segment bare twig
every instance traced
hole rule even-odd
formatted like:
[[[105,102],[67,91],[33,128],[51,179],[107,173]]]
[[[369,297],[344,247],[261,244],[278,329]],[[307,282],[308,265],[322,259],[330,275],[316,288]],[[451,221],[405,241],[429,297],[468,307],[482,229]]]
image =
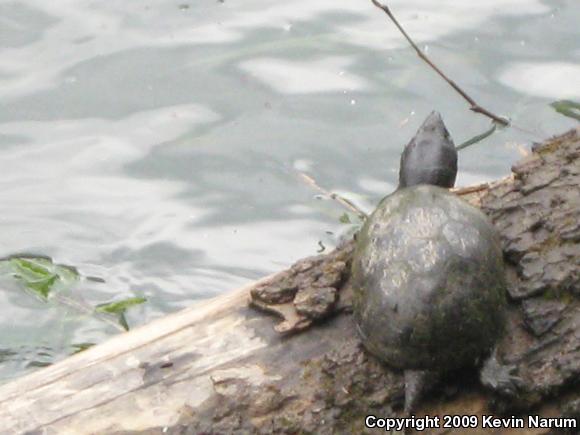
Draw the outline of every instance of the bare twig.
[[[490,185],[489,183],[480,183],[480,184],[462,187],[459,187],[450,189],[451,191],[457,195],[462,196],[460,195],[465,195],[489,189]]]
[[[367,218],[367,214],[359,208],[349,200],[343,197],[336,193],[330,192],[318,185],[314,179],[308,175],[298,171],[298,176],[305,182],[312,187],[320,192],[325,196],[337,202],[350,211],[354,213],[358,216],[363,220]]]
[[[474,112],[479,113],[488,117],[499,124],[505,126],[509,126],[509,121],[502,117],[496,115],[482,107],[478,104],[464,91],[452,80],[447,77],[426,55],[414,42],[406,32],[392,13],[389,8],[389,7],[380,3],[376,0],[371,0],[374,5],[384,11],[393,22],[405,38],[416,52],[419,57],[424,61],[434,70],[457,92],[471,105],[470,109]]]
[[[493,181],[468,186],[451,188],[450,191],[454,193],[459,196],[466,195],[491,189],[497,186],[508,183],[513,181],[513,174],[512,174]]]
[[[62,305],[67,306],[74,309],[83,314],[87,314],[96,318],[111,326],[115,329],[121,332],[126,332],[126,329],[122,327],[119,323],[115,321],[106,315],[105,314],[96,312],[94,308],[84,303],[61,294],[55,294],[53,297],[54,300]]]

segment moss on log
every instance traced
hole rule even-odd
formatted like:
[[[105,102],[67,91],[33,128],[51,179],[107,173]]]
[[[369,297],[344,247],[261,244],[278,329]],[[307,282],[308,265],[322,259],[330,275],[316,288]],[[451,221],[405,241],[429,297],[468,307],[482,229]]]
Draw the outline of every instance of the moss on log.
[[[382,365],[362,350],[350,315],[349,264],[353,244],[348,243],[332,253],[303,260],[287,270],[215,300],[163,318],[30,375],[0,387],[0,419],[3,433],[81,433],[206,434],[245,433],[324,434],[374,432],[364,427],[365,415],[386,417],[399,416],[403,392],[403,375]],[[513,175],[489,184],[456,190],[465,199],[481,207],[500,230],[508,271],[510,303],[508,331],[499,346],[501,359],[516,366],[523,387],[517,400],[500,398],[480,387],[475,368],[454,374],[425,401],[419,415],[533,415],[580,418],[580,134],[577,129],[535,146],[530,156],[513,166]],[[539,428],[486,430],[480,426],[469,433],[528,434],[552,433],[553,429]],[[465,433],[464,428],[430,429],[421,433]],[[264,310],[281,317],[277,332],[272,316],[264,315]],[[248,307],[248,297],[259,310]]]

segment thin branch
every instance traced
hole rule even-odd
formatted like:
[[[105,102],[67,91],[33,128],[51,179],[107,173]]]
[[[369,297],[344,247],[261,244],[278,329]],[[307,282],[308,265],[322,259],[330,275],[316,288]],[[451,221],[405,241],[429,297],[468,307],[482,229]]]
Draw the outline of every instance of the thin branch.
[[[393,22],[405,38],[416,52],[419,57],[424,61],[434,70],[457,92],[471,105],[470,110],[474,112],[479,113],[488,117],[499,124],[505,126],[509,126],[509,121],[502,117],[496,115],[482,107],[478,104],[464,91],[452,80],[447,77],[426,55],[414,42],[406,32],[392,13],[389,8],[389,7],[380,3],[376,0],[371,0],[374,5],[384,11]]]
[[[350,211],[354,213],[358,216],[363,220],[367,218],[367,214],[356,206],[356,205],[349,200],[343,197],[336,193],[330,192],[318,185],[314,179],[308,175],[301,172],[297,172],[298,176],[307,184],[320,192],[325,196],[337,202]]]
[[[462,187],[451,188],[450,191],[460,196],[464,195],[468,195],[474,193],[492,189],[500,185],[503,185],[510,182],[513,182],[514,178],[513,174],[488,182]]]
[[[452,192],[459,196],[473,193],[489,189],[490,185],[490,184],[486,182],[487,183],[482,183],[474,185],[462,187],[458,187],[450,189],[451,191]]]
[[[94,308],[83,303],[66,296],[59,294],[55,294],[53,297],[54,300],[62,305],[67,306],[76,310],[80,313],[92,316],[106,323],[111,326],[115,329],[121,332],[126,332],[126,329],[122,327],[119,323],[113,320],[109,317],[101,313],[96,312]]]

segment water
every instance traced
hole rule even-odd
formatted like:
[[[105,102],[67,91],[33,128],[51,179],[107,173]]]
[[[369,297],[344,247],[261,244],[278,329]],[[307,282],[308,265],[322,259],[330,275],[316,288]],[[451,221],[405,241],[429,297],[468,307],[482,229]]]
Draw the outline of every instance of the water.
[[[0,3],[0,257],[22,252],[50,256],[56,261],[77,267],[83,275],[101,278],[105,283],[82,282],[74,296],[91,304],[134,295],[145,295],[150,302],[130,311],[129,320],[135,326],[281,269],[325,246],[330,248],[347,227],[338,220],[345,211],[332,201],[325,200],[296,174],[304,172],[328,190],[339,192],[367,211],[396,186],[399,152],[431,109],[440,110],[457,144],[489,128],[489,120],[469,112],[465,103],[415,55],[383,13],[365,1],[303,0],[272,1],[158,0],[122,2],[18,0]],[[528,144],[572,127],[574,122],[554,112],[547,104],[559,98],[580,99],[579,7],[577,0],[550,1],[512,0],[474,2],[390,1],[393,11],[422,48],[480,104],[513,120],[517,128],[510,128],[460,153],[459,186],[502,177]],[[8,281],[0,293],[0,380],[19,375],[71,353],[71,343],[100,342],[115,331],[90,318],[77,316],[70,309],[36,300]]]

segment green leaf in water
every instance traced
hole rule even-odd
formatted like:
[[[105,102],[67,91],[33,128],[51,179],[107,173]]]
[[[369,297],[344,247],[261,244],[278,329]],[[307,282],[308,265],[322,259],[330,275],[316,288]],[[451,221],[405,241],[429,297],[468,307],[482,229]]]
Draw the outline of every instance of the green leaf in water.
[[[129,331],[130,328],[126,319],[125,312],[122,312],[118,314],[118,320],[120,324],[125,330],[125,331]]]
[[[123,300],[100,304],[95,307],[97,312],[102,312],[114,314],[123,313],[128,308],[132,306],[142,304],[148,300],[144,297],[130,297]]]
[[[13,256],[0,260],[0,274],[16,280],[35,295],[40,297],[45,302],[49,300],[59,305],[75,309],[81,313],[90,314],[113,325],[119,329],[130,330],[125,315],[125,311],[132,306],[144,303],[148,300],[143,297],[131,297],[121,300],[100,304],[95,307],[91,306],[76,298],[67,296],[63,293],[71,290],[78,284],[81,278],[77,270],[73,267],[55,264],[49,257]],[[102,281],[104,280],[92,278],[91,281]]]
[[[551,103],[550,106],[553,108],[559,113],[563,115],[580,121],[580,103],[575,102],[570,100],[559,100]]]
[[[343,224],[348,224],[352,223],[349,215],[345,212],[339,218],[339,222]]]
[[[33,281],[28,281],[25,285],[31,290],[35,292],[45,299],[48,298],[50,291],[53,289],[54,285],[59,279],[58,275],[52,275],[45,279],[37,281],[31,282]]]
[[[30,290],[35,294],[46,300],[57,285],[63,285],[70,287],[78,280],[78,273],[72,268],[54,264],[49,258],[39,257],[11,257],[0,261],[2,272],[10,275],[22,283],[26,289]]]
[[[31,258],[13,257],[8,260],[13,267],[15,272],[32,279],[38,279],[47,278],[53,275],[47,266],[52,264],[50,261],[44,258]]]
[[[127,331],[130,329],[125,315],[126,310],[131,307],[145,302],[148,300],[144,297],[130,297],[125,299],[97,305],[94,311],[104,313],[113,314],[117,315],[117,318],[120,325]]]
[[[95,343],[86,342],[82,342],[84,343],[72,344],[72,348],[74,349],[73,354],[75,354],[83,351],[95,345]]]

